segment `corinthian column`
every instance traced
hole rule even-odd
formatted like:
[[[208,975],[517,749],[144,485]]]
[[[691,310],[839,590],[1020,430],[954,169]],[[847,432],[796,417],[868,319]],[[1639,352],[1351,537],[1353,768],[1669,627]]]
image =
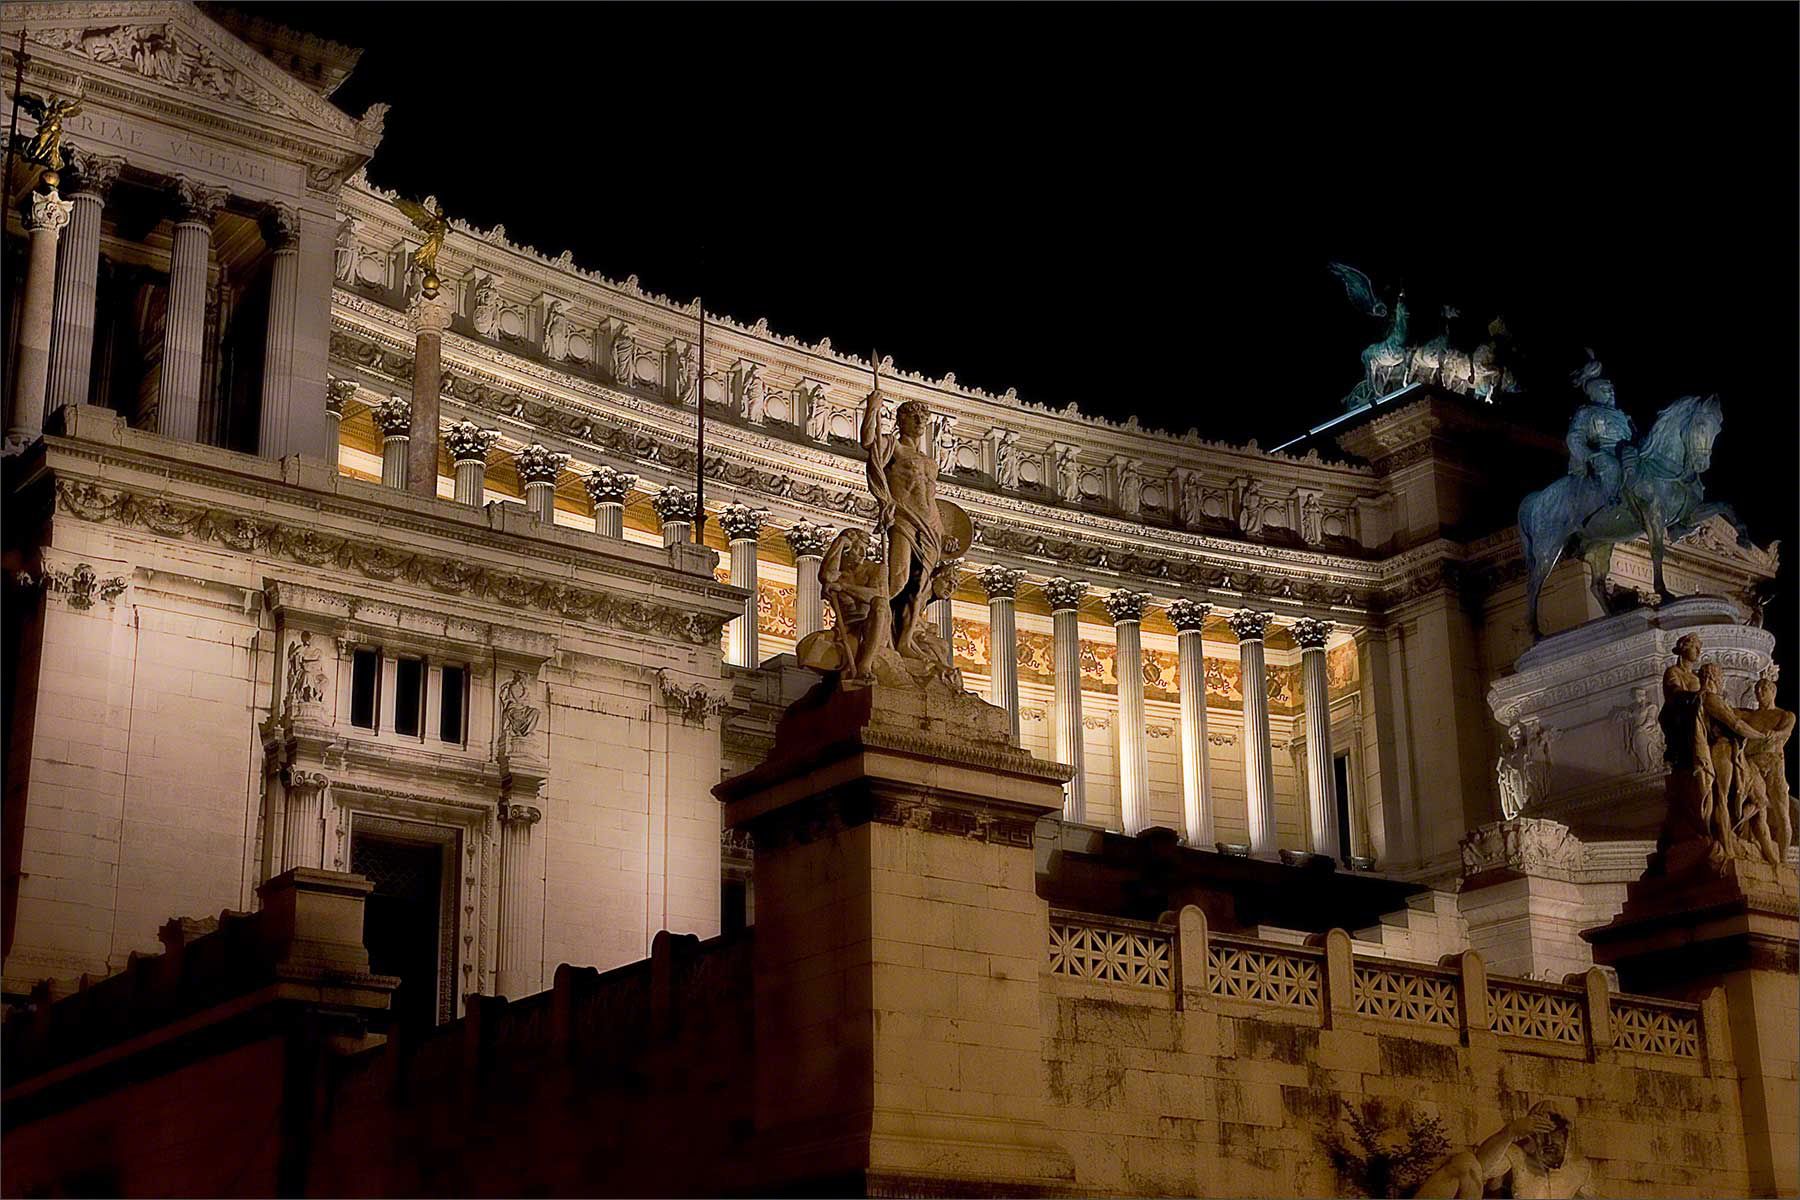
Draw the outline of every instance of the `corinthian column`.
[[[1109,593],[1103,600],[1115,624],[1116,663],[1119,703],[1119,768],[1122,828],[1127,835],[1136,835],[1149,824],[1148,770],[1141,635],[1141,619],[1150,594],[1121,589]]]
[[[52,412],[67,405],[87,403],[96,323],[96,302],[102,217],[106,199],[124,164],[124,158],[82,155],[70,196],[71,210],[68,228],[63,237],[58,261],[47,409]]]
[[[1185,840],[1189,846],[1204,848],[1214,846],[1216,839],[1210,791],[1206,721],[1206,689],[1202,630],[1211,606],[1182,597],[1171,602],[1165,611],[1178,632],[1178,667]]]
[[[1008,715],[1010,733],[1015,742],[1019,739],[1019,705],[1015,600],[1018,586],[1024,578],[1025,572],[996,565],[979,568],[975,575],[988,597],[990,620],[990,702],[1005,709]]]
[[[42,434],[49,363],[58,237],[70,218],[71,205],[52,190],[31,192],[22,213],[29,236],[29,251],[6,441],[9,447],[20,447]]]
[[[796,610],[797,640],[823,628],[822,598],[819,574],[822,558],[835,533],[832,528],[801,519],[784,533],[794,555],[796,567]]]
[[[504,803],[499,808],[501,852],[501,884],[499,934],[497,945],[496,993],[511,998],[521,997],[530,985],[529,972],[527,905],[527,878],[532,827],[542,818],[542,811],[534,806]]]
[[[540,444],[534,443],[516,453],[516,469],[524,488],[527,508],[539,522],[548,525],[554,525],[554,497],[557,478],[571,456],[567,454],[552,452]]]
[[[1289,629],[1301,649],[1302,683],[1305,716],[1309,811],[1313,851],[1336,860],[1341,858],[1335,788],[1335,767],[1331,737],[1329,690],[1326,665],[1326,643],[1334,627],[1330,622],[1302,616]]]
[[[673,486],[664,488],[652,498],[651,504],[661,523],[664,543],[666,547],[688,542],[696,509],[696,498],[694,493]]]
[[[298,252],[299,218],[296,210],[277,204],[264,223],[264,237],[273,252],[269,306],[267,315],[258,450],[262,457],[279,458],[290,451],[290,400],[294,369],[294,341],[298,299]]]
[[[289,769],[285,775],[285,811],[282,870],[287,871],[298,867],[323,868],[324,840],[323,821],[325,792],[331,782],[326,775]]]
[[[384,486],[405,490],[409,440],[412,423],[411,405],[405,398],[396,394],[371,409],[372,421],[383,434],[382,481]]]
[[[754,509],[740,503],[731,503],[723,506],[719,513],[720,528],[728,539],[730,559],[730,583],[748,590],[743,616],[732,622],[729,635],[727,661],[735,665],[751,667],[758,665],[758,600],[757,559],[758,539],[762,525],[769,513],[764,509]]]
[[[209,255],[212,221],[228,196],[224,188],[209,187],[179,176],[174,183],[175,224],[171,249],[169,287],[157,417],[157,433],[187,441],[198,440],[200,391],[203,366]]]
[[[604,465],[597,468],[585,478],[584,485],[594,506],[596,534],[615,539],[623,539],[623,512],[627,498],[639,480],[636,474],[619,471]]]
[[[500,436],[500,431],[483,429],[471,421],[464,420],[445,427],[440,435],[453,464],[454,502],[480,508],[485,502],[485,466],[487,455]]]
[[[422,293],[413,300],[408,313],[416,331],[411,440],[405,487],[414,494],[434,499],[438,494],[438,447],[442,374],[441,346],[443,333],[452,319],[451,305],[434,287],[430,295]]]
[[[327,375],[325,406],[328,462],[335,471],[340,465],[340,429],[344,406],[356,396],[357,386],[353,380],[343,379]]]
[[[1081,674],[1078,607],[1088,588],[1088,583],[1058,577],[1046,582],[1042,590],[1052,610],[1055,678],[1055,748],[1057,760],[1072,768],[1075,774],[1065,788],[1065,819],[1076,824],[1085,822],[1085,775],[1083,763],[1083,731],[1081,705]]]
[[[1226,619],[1239,641],[1244,730],[1245,773],[1249,837],[1252,853],[1273,855],[1277,849],[1274,797],[1264,649],[1264,637],[1272,614],[1240,609]]]

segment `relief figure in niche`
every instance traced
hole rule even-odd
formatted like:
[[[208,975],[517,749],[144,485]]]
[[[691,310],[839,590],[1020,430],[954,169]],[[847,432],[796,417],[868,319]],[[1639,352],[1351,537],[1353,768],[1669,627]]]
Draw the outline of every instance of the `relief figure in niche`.
[[[528,685],[521,670],[514,670],[510,679],[502,687],[499,692],[503,746],[531,736],[540,717],[539,711],[527,702]]]
[[[552,300],[548,307],[544,336],[544,354],[552,361],[563,361],[568,357],[570,334],[570,323],[566,315],[565,306],[562,302]]]

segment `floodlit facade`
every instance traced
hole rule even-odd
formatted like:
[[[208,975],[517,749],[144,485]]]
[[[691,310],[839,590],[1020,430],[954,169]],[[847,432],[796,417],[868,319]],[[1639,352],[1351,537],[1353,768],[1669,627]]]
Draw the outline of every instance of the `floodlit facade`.
[[[1616,1142],[1651,1121],[1612,1094],[1664,1095],[1696,1132],[1663,1178],[1614,1145],[1585,1144],[1631,1194],[1793,1193],[1794,1098],[1739,1102],[1756,1054],[1726,1028],[1749,1011],[1736,995],[1660,1001],[1618,994],[1621,969],[1580,935],[1614,920],[1655,845],[1668,771],[1652,704],[1675,637],[1698,629],[1737,704],[1772,662],[1757,604],[1778,563],[1716,521],[1668,548],[1668,585],[1692,600],[1533,652],[1513,513],[1525,481],[1561,473],[1563,447],[1452,391],[1413,384],[1280,454],[1116,422],[878,364],[885,396],[929,405],[939,491],[973,520],[953,595],[932,610],[967,688],[1000,713],[980,752],[1020,780],[1009,834],[964,860],[941,822],[865,826],[946,885],[919,897],[987,919],[957,888],[984,887],[1007,914],[988,948],[1031,980],[992,998],[992,1029],[963,1058],[891,1042],[860,1064],[790,1063],[775,1083],[755,1038],[806,1036],[770,1014],[806,972],[752,958],[806,933],[807,839],[766,813],[734,821],[712,791],[777,751],[776,721],[817,679],[793,658],[799,639],[828,625],[819,568],[833,532],[877,517],[866,487],[859,414],[877,365],[589,272],[423,206],[416,212],[364,178],[386,108],[351,118],[329,101],[357,52],[209,6],[149,1],[10,5],[0,26],[9,88],[22,29],[25,92],[83,98],[62,126],[68,165],[7,216],[6,696],[5,990],[22,1026],[80,987],[115,997],[159,949],[174,988],[205,939],[252,927],[284,965],[306,920],[364,923],[313,957],[365,980],[356,996],[304,1001],[393,1014],[447,1079],[467,1068],[439,1024],[529,1020],[480,998],[533,996],[547,1024],[517,1033],[539,1054],[599,1036],[569,1014],[598,1004],[652,1048],[675,1027],[713,1031],[668,1056],[717,1075],[744,1107],[700,1122],[723,1167],[682,1177],[697,1192],[859,1180],[855,1186],[1193,1193],[1357,1187],[1301,1123],[1323,1117],[1307,1086],[1362,1105],[1410,1078],[1456,1141],[1486,1138],[1500,1084],[1566,1098]],[[724,1126],[734,1115],[762,1130],[771,1088],[827,1089],[835,1070],[905,1109],[979,1116],[984,1147],[940,1171],[931,1156],[811,1163],[790,1129],[753,1154]],[[270,1163],[270,1190],[456,1190],[371,1164],[378,1183]],[[62,1109],[22,1083],[31,1179],[56,1179]],[[1545,591],[1545,624],[1563,632],[1604,616],[1578,565],[1564,565]],[[1184,1162],[1188,1146],[1222,1139],[1254,1165],[1242,1179]],[[385,1058],[354,1096],[377,1127],[399,1109]],[[1626,593],[1650,589],[1648,549],[1634,542],[1614,556],[1610,580]],[[550,1190],[580,1192],[600,1176],[540,1145]],[[653,1097],[640,1135],[655,1138],[698,1094]],[[886,1070],[917,1053],[916,1093],[883,1091]],[[89,1023],[57,1052],[64,1069],[104,1039]],[[548,1103],[550,1083],[506,1080],[518,1105]],[[652,1177],[621,1167],[606,1188],[657,1190]],[[989,976],[946,940],[944,969]],[[948,1128],[874,1124],[928,1144]],[[161,1186],[129,1172],[105,1177],[115,1191]],[[755,993],[757,1014],[708,1017]]]

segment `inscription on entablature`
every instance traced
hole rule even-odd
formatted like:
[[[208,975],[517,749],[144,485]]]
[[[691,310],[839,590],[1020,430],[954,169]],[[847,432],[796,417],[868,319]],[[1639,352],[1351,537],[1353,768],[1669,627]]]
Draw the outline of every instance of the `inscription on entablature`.
[[[220,180],[237,181],[291,194],[303,190],[303,173],[298,166],[240,155],[188,134],[153,125],[143,126],[100,113],[83,113],[67,120],[67,138],[86,147],[95,141],[133,151],[174,168],[204,173]],[[140,166],[153,164],[137,161]]]

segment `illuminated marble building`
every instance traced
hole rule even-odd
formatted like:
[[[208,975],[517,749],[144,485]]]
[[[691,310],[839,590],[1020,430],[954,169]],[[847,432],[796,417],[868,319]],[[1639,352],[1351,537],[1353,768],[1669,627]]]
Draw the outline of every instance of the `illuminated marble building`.
[[[812,682],[790,653],[823,620],[818,564],[832,530],[874,520],[856,430],[873,363],[653,294],[450,218],[428,297],[414,256],[427,236],[361,170],[382,138],[383,108],[352,119],[329,102],[357,52],[210,7],[145,3],[10,4],[1,23],[9,88],[22,27],[28,92],[84,95],[60,192],[7,214],[8,361],[43,364],[9,383],[5,990],[50,997],[156,950],[168,919],[257,908],[259,885],[296,867],[370,876],[368,939],[376,969],[403,977],[398,1008],[424,1024],[454,1020],[472,997],[547,990],[561,963],[609,970],[644,959],[660,929],[709,937],[754,920],[749,839],[722,826],[712,787],[762,760],[782,709]],[[1311,435],[1293,455],[1112,421],[882,364],[884,394],[930,405],[941,492],[974,518],[957,591],[935,614],[970,688],[1004,710],[1019,747],[1074,768],[1061,813],[1037,830],[1038,875],[1076,901],[1087,893],[1060,870],[1164,839],[1276,873],[1323,855],[1357,891],[1356,955],[1433,962],[1473,946],[1513,974],[1557,981],[1594,963],[1578,932],[1617,913],[1660,820],[1662,764],[1634,751],[1635,712],[1593,718],[1612,759],[1597,767],[1544,739],[1525,815],[1562,822],[1504,835],[1495,763],[1506,749],[1489,700],[1529,645],[1513,511],[1524,476],[1559,472],[1562,446],[1460,396],[1417,385]],[[1776,560],[1710,527],[1669,550],[1672,589],[1751,599]],[[1578,566],[1561,568],[1545,597],[1553,630],[1600,616]],[[1289,921],[1275,906],[1237,932],[1292,946],[1338,920]],[[1730,616],[1740,634],[1735,687],[1768,666],[1768,639]],[[704,543],[693,545],[697,407],[706,421]],[[1612,570],[1622,587],[1649,587],[1643,547],[1622,547]],[[1619,685],[1597,676],[1561,685],[1555,703]]]

